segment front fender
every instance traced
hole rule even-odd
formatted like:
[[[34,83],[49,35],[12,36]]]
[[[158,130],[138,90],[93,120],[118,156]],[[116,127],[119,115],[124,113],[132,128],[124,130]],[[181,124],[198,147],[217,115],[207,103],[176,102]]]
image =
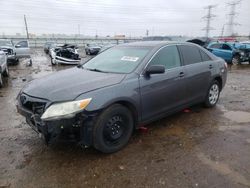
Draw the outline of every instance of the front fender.
[[[92,98],[91,102],[90,103],[86,108],[85,110],[90,112],[94,111],[98,111],[102,110],[115,103],[124,102],[131,104],[134,107],[138,114],[138,118],[140,118],[140,94],[138,80],[134,79],[135,80],[126,83],[118,84],[99,89],[86,93],[83,94],[77,97],[75,100],[79,100],[88,98]]]

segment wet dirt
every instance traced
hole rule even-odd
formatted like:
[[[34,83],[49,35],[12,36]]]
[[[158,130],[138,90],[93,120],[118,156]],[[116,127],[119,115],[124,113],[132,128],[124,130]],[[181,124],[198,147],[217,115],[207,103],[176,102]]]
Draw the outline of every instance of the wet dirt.
[[[35,49],[32,54],[33,66],[29,67],[27,62],[21,61],[19,65],[10,67],[10,77],[5,82],[5,87],[0,90],[0,142],[0,187],[43,187],[50,188],[86,187],[192,187],[250,187],[250,124],[249,120],[250,108],[250,65],[233,66],[228,75],[228,82],[221,95],[218,106],[209,110],[199,106],[191,109],[191,111],[181,112],[148,125],[148,131],[136,131],[129,143],[124,149],[116,153],[109,155],[102,154],[91,148],[83,149],[73,142],[65,142],[61,141],[47,147],[33,130],[26,124],[25,119],[16,112],[15,103],[15,97],[23,86],[30,81],[63,69],[71,68],[73,66],[51,66],[49,57],[40,49]]]

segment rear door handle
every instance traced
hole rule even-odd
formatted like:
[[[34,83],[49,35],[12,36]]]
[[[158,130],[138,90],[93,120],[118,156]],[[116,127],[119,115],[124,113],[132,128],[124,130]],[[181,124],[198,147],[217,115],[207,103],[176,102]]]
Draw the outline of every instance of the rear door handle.
[[[212,69],[213,67],[214,66],[210,64],[209,67],[209,69]]]
[[[184,75],[184,72],[180,72],[179,75],[179,77],[184,77],[185,73]]]

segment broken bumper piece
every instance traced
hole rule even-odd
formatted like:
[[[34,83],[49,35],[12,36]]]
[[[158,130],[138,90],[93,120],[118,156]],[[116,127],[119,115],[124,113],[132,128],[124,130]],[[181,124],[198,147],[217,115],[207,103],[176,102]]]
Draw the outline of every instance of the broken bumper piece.
[[[58,56],[54,56],[56,57],[51,60],[54,61],[54,64],[67,64],[76,65],[80,63],[81,61],[81,59],[76,59],[78,60],[72,59],[70,59]]]
[[[91,119],[95,116],[94,114],[86,115],[82,113],[77,114],[73,117],[68,119],[61,119],[49,121],[42,121],[39,115],[35,114],[31,111],[23,107],[19,104],[17,104],[17,111],[26,118],[26,121],[31,128],[45,141],[46,145],[47,145],[53,142],[58,139],[69,140],[73,140],[78,142],[82,145],[87,146],[91,146],[92,144],[92,127],[93,127]]]

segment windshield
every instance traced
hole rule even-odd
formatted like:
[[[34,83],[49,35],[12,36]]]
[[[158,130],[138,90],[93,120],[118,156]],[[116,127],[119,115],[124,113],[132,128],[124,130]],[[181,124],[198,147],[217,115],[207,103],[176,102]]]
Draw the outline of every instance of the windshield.
[[[0,40],[0,46],[12,46],[12,45],[11,41],[5,40]]]
[[[129,73],[133,71],[146,55],[148,53],[149,49],[150,48],[134,47],[119,47],[115,48],[112,48],[108,50],[107,50],[90,60],[85,64],[84,63],[83,68],[90,70],[103,72],[122,73]]]

